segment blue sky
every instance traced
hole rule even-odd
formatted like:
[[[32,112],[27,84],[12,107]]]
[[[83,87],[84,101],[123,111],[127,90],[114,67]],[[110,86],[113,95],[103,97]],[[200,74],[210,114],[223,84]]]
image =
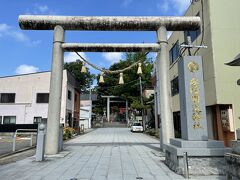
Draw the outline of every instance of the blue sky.
[[[185,11],[190,3],[190,0],[60,0],[1,0],[0,11],[0,59],[1,63],[0,70],[0,76],[5,76],[19,74],[30,73],[40,71],[47,71],[51,69],[52,44],[53,32],[51,31],[39,31],[21,30],[18,25],[18,16],[23,14],[44,15],[62,15],[85,16],[169,16],[182,15]],[[156,37],[155,32],[123,32],[71,31],[66,31],[65,42],[102,43],[129,43],[156,42]],[[102,67],[108,68],[112,63],[117,62],[120,58],[124,59],[124,53],[83,53],[83,56],[92,62]],[[65,53],[65,62],[75,61],[78,57],[73,53]],[[98,73],[94,70],[90,69],[91,72]]]

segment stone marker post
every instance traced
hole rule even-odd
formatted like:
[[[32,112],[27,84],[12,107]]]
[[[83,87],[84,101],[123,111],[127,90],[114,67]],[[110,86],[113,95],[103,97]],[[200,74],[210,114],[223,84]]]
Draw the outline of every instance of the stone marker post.
[[[44,156],[45,142],[45,128],[46,128],[45,124],[39,124],[37,138],[36,156],[36,161],[42,161],[44,160]]]
[[[189,169],[189,174],[195,174],[199,172],[199,168],[204,167],[201,173],[205,175],[209,175],[216,171],[216,174],[223,174],[224,161],[223,157],[226,150],[225,150],[223,141],[208,140],[207,120],[206,115],[205,98],[204,91],[205,93],[203,77],[202,60],[201,56],[186,56],[178,61],[178,67],[179,89],[180,100],[181,132],[182,138],[170,139],[170,144],[166,144],[166,158],[165,163],[173,170],[179,174],[184,174],[184,168],[187,169],[184,165],[184,153],[188,153]]]
[[[181,125],[182,139],[189,140],[208,140],[207,121],[206,117],[205,100],[205,93],[203,79],[202,60],[200,56],[187,56],[178,62],[179,72],[178,70],[179,86],[180,103],[181,117]]]

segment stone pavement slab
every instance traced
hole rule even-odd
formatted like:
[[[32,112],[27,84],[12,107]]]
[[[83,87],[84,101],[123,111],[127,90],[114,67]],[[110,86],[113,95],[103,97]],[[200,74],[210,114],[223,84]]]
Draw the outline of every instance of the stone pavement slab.
[[[11,164],[0,166],[0,179],[9,180],[14,179],[27,180],[40,179],[53,180],[57,179],[64,180],[78,180],[82,179],[91,180],[134,180],[138,179],[151,180],[161,180],[184,179],[183,177],[176,174],[170,170],[166,166],[162,161],[162,155],[159,151],[159,141],[144,134],[140,133],[131,133],[128,128],[101,128],[66,142],[64,146],[65,151],[70,153],[65,156],[60,157],[52,157],[43,162],[36,162],[33,156]],[[219,177],[206,177],[205,180],[213,178],[214,179]]]

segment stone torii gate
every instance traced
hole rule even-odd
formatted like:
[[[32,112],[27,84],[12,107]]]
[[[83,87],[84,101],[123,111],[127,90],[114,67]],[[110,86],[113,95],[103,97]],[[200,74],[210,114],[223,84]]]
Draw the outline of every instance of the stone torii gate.
[[[126,99],[123,100],[125,101],[111,101],[111,98],[117,98],[124,99],[122,97],[116,96],[102,96],[102,98],[106,98],[107,100],[107,121],[110,122],[110,103],[113,102],[125,102],[126,114],[126,121],[128,122],[129,121],[128,116],[128,100]]]
[[[172,117],[172,110],[170,102],[170,93],[169,70],[167,43],[167,31],[176,31],[195,30],[200,28],[201,22],[200,17],[118,17],[95,17],[73,16],[49,16],[27,15],[21,15],[19,18],[19,24],[22,30],[54,30],[53,43],[52,64],[50,88],[49,107],[48,113],[46,147],[46,154],[58,154],[59,126],[62,84],[63,59],[64,59],[63,53],[67,52],[140,52],[145,51],[158,52],[157,60],[159,61],[158,70],[159,68],[160,83],[160,94],[161,100],[160,104],[161,110],[161,136],[163,144],[169,143],[169,139],[174,137],[174,129]],[[65,30],[85,30],[108,31],[155,31],[157,34],[157,43],[131,44],[93,44],[71,43],[64,43],[64,36]]]

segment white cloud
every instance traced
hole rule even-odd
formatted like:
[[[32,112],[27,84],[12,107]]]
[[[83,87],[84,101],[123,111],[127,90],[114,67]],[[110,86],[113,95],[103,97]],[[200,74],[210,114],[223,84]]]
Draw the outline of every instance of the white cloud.
[[[190,4],[190,1],[188,0],[162,0],[162,2],[157,4],[157,8],[161,11],[164,11],[162,12],[166,13],[171,11],[172,14],[177,15],[183,15],[184,13],[187,9]],[[173,12],[175,13],[172,13]]]
[[[31,15],[29,14],[40,15],[44,15],[42,14],[49,15],[56,15],[57,13],[49,8],[47,5],[34,4],[34,7],[31,9],[27,9],[25,14]]]
[[[29,37],[22,32],[17,30],[12,29],[12,30],[6,32],[5,35],[6,35],[13,38],[14,39],[19,42],[25,43],[25,45],[30,46],[35,46],[41,43],[41,40],[32,41]]]
[[[47,5],[43,5],[41,6],[42,5],[38,6],[39,11],[42,13],[46,13],[49,9]]]
[[[41,40],[35,40],[37,41],[32,41],[30,42],[30,46],[36,46],[42,42]]]
[[[167,13],[169,9],[169,2],[166,0],[165,0],[161,3],[158,3],[157,6],[158,9],[164,13]]]
[[[5,32],[9,30],[10,28],[11,27],[6,24],[0,24],[0,33],[3,32]]]
[[[19,31],[12,30],[7,32],[6,33],[6,34],[12,37],[16,40],[20,42],[29,42],[30,40],[24,33]]]
[[[183,14],[186,10],[190,4],[190,1],[188,0],[171,0],[172,4],[177,11],[178,11],[179,15],[183,15]]]
[[[22,42],[29,46],[33,46],[37,45],[42,42],[39,40],[33,41],[26,35],[22,32],[18,30],[15,29],[15,28],[3,23],[4,24],[0,24],[0,37],[10,37],[14,39],[19,42]]]
[[[126,7],[130,4],[131,4],[133,0],[124,0],[122,4],[122,6]]]
[[[152,58],[152,60],[155,60],[157,56],[158,53],[156,52],[150,52],[148,55],[149,58]]]
[[[34,73],[40,70],[39,69],[39,68],[34,66],[23,64],[24,65],[19,65],[21,66],[17,67],[16,72],[18,74],[25,74]]]
[[[123,53],[117,52],[110,52],[108,53],[103,53],[102,55],[105,59],[107,61],[111,63],[111,64],[119,62],[119,60],[121,60],[123,56]]]
[[[66,53],[65,57],[64,58],[64,62],[69,63],[70,62],[74,62],[78,59],[82,60],[81,59],[75,52],[69,52],[71,53]],[[82,52],[79,52],[79,53],[83,58],[87,59],[86,54]]]
[[[11,27],[6,24],[0,24],[0,37],[3,37],[5,33],[7,33],[9,30],[10,28]]]

